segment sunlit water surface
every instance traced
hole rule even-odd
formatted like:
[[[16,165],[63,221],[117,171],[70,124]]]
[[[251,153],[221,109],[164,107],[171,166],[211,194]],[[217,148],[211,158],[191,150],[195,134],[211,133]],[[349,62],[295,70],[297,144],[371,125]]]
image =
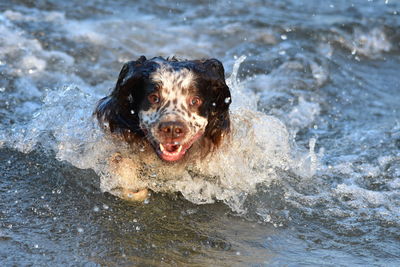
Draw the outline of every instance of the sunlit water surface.
[[[392,0],[320,1],[189,1],[181,2],[159,1],[156,5],[145,1],[91,1],[1,1],[0,6],[0,260],[3,265],[95,265],[251,266],[358,265],[397,266],[400,261],[400,2]],[[109,92],[123,63],[142,55],[187,58],[218,58],[224,63],[233,101],[231,112],[234,128],[231,145],[216,153],[213,158],[181,176],[163,177],[156,172],[141,180],[155,192],[144,204],[129,203],[112,196],[115,180],[108,168],[108,158],[116,152],[130,153],[123,144],[113,143],[101,132],[91,116],[96,101]]]

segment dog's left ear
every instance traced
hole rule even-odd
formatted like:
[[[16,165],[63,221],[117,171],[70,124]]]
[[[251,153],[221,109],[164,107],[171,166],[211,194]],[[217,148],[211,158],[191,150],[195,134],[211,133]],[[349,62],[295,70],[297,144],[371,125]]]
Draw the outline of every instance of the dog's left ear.
[[[135,61],[131,61],[124,64],[120,72],[116,85],[110,95],[100,100],[94,112],[101,126],[109,127],[110,131],[126,135],[127,132],[134,134],[141,134],[138,115],[139,107],[141,100],[144,96],[144,92],[143,87],[150,71],[148,69],[152,67],[143,55]]]
[[[210,86],[211,102],[209,106],[210,110],[208,117],[208,123],[205,131],[205,135],[209,137],[212,141],[215,146],[218,146],[222,140],[223,136],[229,132],[230,128],[229,107],[231,103],[231,96],[229,88],[226,84],[225,79],[224,68],[222,64],[219,60],[215,59],[209,59],[204,62],[203,65],[210,82]]]

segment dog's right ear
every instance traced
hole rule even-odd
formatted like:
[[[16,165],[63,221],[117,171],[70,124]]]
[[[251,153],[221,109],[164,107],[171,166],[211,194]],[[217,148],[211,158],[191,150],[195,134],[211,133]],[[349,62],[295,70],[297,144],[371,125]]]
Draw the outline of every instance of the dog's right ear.
[[[114,96],[123,102],[124,102],[124,97],[136,91],[135,89],[141,85],[144,81],[146,75],[144,66],[147,61],[146,56],[142,56],[135,61],[130,61],[124,64],[121,70],[114,90],[111,95]]]
[[[147,64],[150,62],[143,56],[135,61],[131,61],[124,64],[120,72],[116,85],[110,95],[101,99],[98,103],[94,113],[102,127],[110,130],[111,132],[119,134],[128,135],[126,133],[143,135],[139,125],[138,110],[145,93],[144,88],[145,83],[148,78],[150,72],[149,68],[153,68],[153,64]]]

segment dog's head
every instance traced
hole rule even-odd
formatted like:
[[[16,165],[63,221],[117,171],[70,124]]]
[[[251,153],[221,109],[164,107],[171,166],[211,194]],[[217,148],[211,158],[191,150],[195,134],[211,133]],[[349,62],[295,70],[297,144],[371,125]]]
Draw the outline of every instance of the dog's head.
[[[231,97],[229,89],[225,82],[224,69],[220,61],[215,59],[201,60],[191,60],[179,61],[174,58],[166,59],[159,57],[148,60],[143,56],[137,60],[126,63],[122,69],[115,87],[110,95],[100,100],[96,108],[95,113],[101,125],[105,125],[108,130],[125,138],[126,142],[135,142],[136,138],[146,139],[154,148],[159,157],[166,161],[173,162],[181,160],[194,143],[199,144],[203,151],[209,152],[219,145],[224,135],[230,131],[229,108]]]

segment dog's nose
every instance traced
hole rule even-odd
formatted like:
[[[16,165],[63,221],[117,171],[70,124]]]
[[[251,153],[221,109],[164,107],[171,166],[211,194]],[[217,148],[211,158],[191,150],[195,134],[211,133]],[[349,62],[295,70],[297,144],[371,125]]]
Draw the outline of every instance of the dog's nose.
[[[188,131],[186,126],[181,122],[177,121],[168,121],[166,122],[161,122],[159,126],[159,129],[160,133],[166,137],[170,137],[173,139],[178,139],[184,137],[187,132]]]

